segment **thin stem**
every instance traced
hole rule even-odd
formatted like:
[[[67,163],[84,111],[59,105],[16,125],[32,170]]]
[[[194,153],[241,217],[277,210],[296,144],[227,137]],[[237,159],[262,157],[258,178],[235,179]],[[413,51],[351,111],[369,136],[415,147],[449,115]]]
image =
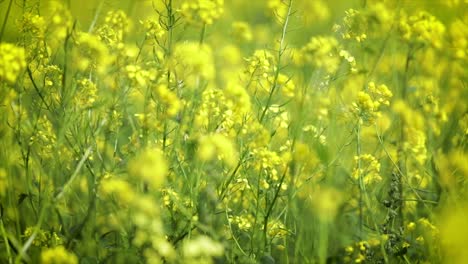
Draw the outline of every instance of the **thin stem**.
[[[60,192],[55,195],[54,200],[54,201],[58,201],[65,193],[70,187],[71,184],[78,174],[85,162],[91,154],[92,152],[92,147],[89,147],[85,152],[78,164],[75,170],[70,178],[63,187]]]
[[[22,259],[29,259],[29,258],[26,254],[27,251],[32,244],[32,243],[37,235],[42,225],[44,218],[46,210],[47,208],[48,210],[49,205],[44,205],[46,206],[42,207],[40,213],[39,218],[36,224],[33,229],[33,232],[26,242],[23,245],[19,251],[19,252],[15,260],[15,264],[20,264]]]
[[[199,44],[201,45],[203,44],[206,31],[206,25],[205,22],[202,26],[201,32],[200,35]]]
[[[9,242],[6,231],[4,227],[4,224],[2,219],[3,215],[1,215],[4,212],[0,212],[0,226],[3,239],[4,239],[5,246],[8,259],[8,263],[11,264],[13,260],[12,253],[11,255],[10,249]],[[0,210],[3,209],[2,207]]]
[[[263,228],[264,234],[264,241],[265,249],[268,245],[267,235],[268,231],[268,221],[271,214],[278,198],[286,175],[288,171],[288,167],[286,166],[285,170],[281,178],[277,188],[273,199],[268,209],[264,218],[264,223]]]
[[[231,223],[230,223],[227,209],[229,208],[225,207],[225,213],[227,221],[231,235],[234,241],[238,248],[244,256],[248,256],[247,255],[240,245],[234,234],[233,230],[232,229]]]
[[[371,209],[371,205],[369,196],[366,189],[363,178],[364,177],[361,172],[361,157],[360,159],[361,153],[361,125],[358,120],[358,123],[356,127],[357,149],[356,148],[358,158],[357,162],[358,172],[359,173],[358,177],[359,181],[360,199],[360,237],[362,240],[363,218],[363,209],[364,201],[366,206],[369,211],[369,214],[372,219],[373,225],[380,238],[381,233],[379,229],[375,220],[375,217]],[[384,247],[384,243],[380,243],[381,252],[384,258],[384,262],[388,264],[388,257]]]
[[[360,125],[358,122],[356,129],[356,134],[357,142],[356,146],[357,160],[358,180],[359,184],[359,236],[362,240],[363,224],[363,194],[365,191],[365,186],[363,180],[363,176],[361,172],[361,154],[360,133]]]
[[[398,222],[399,226],[403,226],[404,221],[403,210],[403,183],[402,178],[404,173],[405,176],[407,172],[406,165],[406,154],[403,145],[406,140],[406,136],[405,131],[406,130],[405,121],[400,116],[400,126],[401,124],[400,133],[400,144],[398,150],[398,166],[400,173],[395,174],[397,182],[399,186],[398,209],[398,217],[399,215]],[[403,80],[401,95],[401,98],[406,98],[408,81],[409,70],[410,64],[412,57],[412,47],[410,44],[406,58],[405,66],[405,70]]]
[[[10,0],[6,11],[4,19],[0,33],[0,43],[3,39],[3,37],[6,26],[10,13],[12,4],[13,4],[13,0]]]
[[[288,25],[291,14],[292,4],[293,0],[290,0],[288,6],[288,11],[283,25],[281,38],[280,39],[280,45],[278,51],[278,58],[277,56],[278,61],[276,66],[274,78],[272,86],[265,106],[259,119],[259,122],[262,123],[266,114],[267,111],[271,103],[272,98],[277,88],[277,82],[281,67],[281,60],[285,50],[284,43]]]

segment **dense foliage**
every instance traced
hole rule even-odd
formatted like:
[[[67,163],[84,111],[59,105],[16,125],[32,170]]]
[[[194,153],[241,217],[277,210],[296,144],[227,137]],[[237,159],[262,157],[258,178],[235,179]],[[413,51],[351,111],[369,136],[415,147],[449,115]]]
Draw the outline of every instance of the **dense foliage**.
[[[0,0],[0,263],[465,263],[468,259],[467,147],[468,125],[468,3],[461,0],[420,1],[374,0],[339,1],[307,0],[186,0],[94,1]]]

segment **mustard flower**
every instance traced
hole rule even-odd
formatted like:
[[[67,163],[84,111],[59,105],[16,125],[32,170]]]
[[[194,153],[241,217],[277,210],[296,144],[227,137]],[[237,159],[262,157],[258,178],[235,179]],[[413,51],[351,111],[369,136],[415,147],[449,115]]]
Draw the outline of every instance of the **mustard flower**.
[[[56,246],[58,247],[44,249],[41,253],[41,263],[44,264],[78,264],[78,259],[76,255],[71,252],[67,251],[64,246]]]
[[[404,40],[410,43],[421,44],[434,47],[440,49],[444,43],[443,42],[445,31],[446,29],[443,23],[441,22],[435,17],[429,13],[424,11],[421,11],[415,15],[407,16],[402,18],[399,25],[400,34]]]
[[[291,98],[295,96],[295,89],[296,87],[294,82],[291,78],[286,75],[282,73],[279,73],[276,81],[279,88],[282,94],[286,97]],[[270,83],[274,81],[274,77],[270,75],[269,79]]]
[[[355,161],[356,167],[352,174],[353,178],[357,180],[362,176],[364,184],[368,185],[374,183],[380,182],[383,179],[380,175],[380,164],[374,156],[370,154],[361,154],[363,155],[353,157]]]
[[[367,24],[365,16],[362,11],[351,8],[345,11],[345,16],[344,16],[342,25],[336,24],[333,28],[335,32],[340,32],[343,39],[353,39],[357,41],[357,42],[361,42],[367,39]]]
[[[279,180],[280,173],[283,173],[286,165],[285,163],[277,152],[270,150],[265,147],[257,148],[252,150],[251,154],[254,158],[252,162],[254,167],[257,171],[265,173],[269,180],[275,181]]]
[[[202,136],[199,140],[197,154],[198,158],[203,161],[207,161],[216,158],[221,160],[230,166],[234,166],[238,160],[238,154],[236,149],[232,141],[228,138],[220,134],[212,134],[210,135]]]
[[[232,82],[230,83],[229,83],[224,91],[225,98],[227,99],[228,107],[234,111],[238,111],[241,115],[246,114],[248,114],[251,110],[251,99],[245,88],[241,85],[237,83],[233,82]]]
[[[145,87],[150,78],[150,72],[144,69],[140,66],[139,65],[129,64],[131,65],[126,65],[124,68],[125,74],[126,76],[134,86],[137,85],[140,87]]]
[[[288,11],[288,6],[286,2],[281,0],[268,0],[267,3],[267,7],[272,15],[276,18],[278,23],[282,23],[286,16]]]
[[[164,182],[166,176],[168,172],[168,166],[166,162],[162,152],[156,148],[150,148],[145,150],[138,154],[135,158],[130,161],[128,166],[129,174],[147,183],[152,187],[156,189],[160,187]]]
[[[301,0],[297,1],[294,1],[295,8],[301,13],[299,17],[304,25],[311,25],[318,22],[324,22],[329,19],[331,15],[330,8],[325,1],[321,0],[310,1],[306,0]]]
[[[192,89],[196,87],[200,77],[208,81],[213,79],[215,76],[215,71],[212,51],[211,47],[205,44],[201,45],[196,42],[188,42],[184,43],[181,43],[175,46],[174,51],[170,60],[170,69],[174,70],[177,77],[186,82],[186,86]]]
[[[460,206],[456,206],[452,205],[442,214],[442,220],[440,223],[440,239],[442,247],[443,252],[446,258],[445,260],[452,263],[463,263],[468,257],[468,253],[465,249],[468,242],[468,228],[466,224],[466,220],[468,216],[468,207],[465,201]]]
[[[140,24],[142,25],[145,33],[145,36],[147,40],[151,40],[153,45],[154,45],[158,44],[160,40],[166,33],[166,32],[161,25],[158,20],[159,19],[153,19],[149,18],[144,20],[140,20]]]
[[[15,83],[17,79],[22,72],[26,66],[26,61],[24,49],[8,43],[0,43],[0,81],[4,81],[11,84]]]
[[[325,222],[332,221],[335,217],[341,204],[344,203],[343,194],[336,189],[331,187],[322,187],[317,189],[311,194],[309,196],[311,203],[313,209],[318,216],[320,220]]]
[[[468,19],[465,15],[465,20],[457,19],[450,24],[449,31],[451,41],[450,41],[452,48],[452,53],[455,58],[460,59],[466,59],[468,56],[468,30],[466,24]]]
[[[329,36],[316,36],[311,38],[309,42],[304,46],[302,47],[297,55],[296,62],[300,65],[306,65],[308,64],[318,68],[324,69],[327,73],[334,73],[338,68],[341,62],[339,51],[339,44],[337,39],[333,37]]]
[[[36,231],[36,235],[32,243],[34,246],[38,246],[38,247],[47,245],[49,239],[48,235],[46,231],[41,229],[38,229],[37,233]],[[34,232],[34,227],[29,227],[25,229],[24,234],[23,236],[28,239],[28,238],[32,236]]]
[[[203,263],[212,263],[211,257],[221,256],[224,252],[223,246],[219,243],[214,241],[210,238],[206,236],[199,236],[193,239],[192,239],[185,242],[182,249],[184,258],[188,261],[191,259],[203,258],[206,262]]]
[[[66,37],[68,33],[71,29],[73,25],[73,19],[71,14],[67,7],[63,5],[60,1],[51,1],[50,7],[48,12],[49,16],[48,19],[47,36],[48,34],[49,45],[52,43],[54,47],[58,47]]]
[[[389,101],[393,94],[386,85],[383,84],[377,85],[373,82],[369,82],[367,86],[367,90],[361,91],[358,92],[357,99],[356,101],[352,103],[352,112],[356,114],[362,124],[366,123],[369,124],[374,124],[375,120],[381,115],[380,108],[384,105],[389,105],[391,101]]]
[[[228,220],[229,220],[230,223],[237,225],[238,228],[244,231],[248,231],[252,229],[255,220],[253,216],[249,214],[250,215],[242,215],[230,216]]]
[[[269,51],[265,50],[256,50],[253,55],[249,58],[245,59],[247,63],[247,67],[246,72],[252,75],[256,75],[264,77],[268,77],[268,75],[273,73],[275,63],[275,59],[273,55]]]
[[[220,18],[224,11],[224,0],[197,0],[195,1],[186,1],[181,5],[180,12],[182,15],[189,23],[198,25],[201,24],[211,25],[216,19]]]
[[[182,103],[181,101],[174,92],[169,89],[168,89],[167,85],[163,84],[159,84],[161,85],[158,85],[153,88],[157,96],[158,102],[159,104],[163,105],[165,109],[165,113],[170,117],[175,117],[181,109],[182,107]]]
[[[247,22],[241,21],[237,21],[232,23],[232,31],[233,37],[237,40],[241,41],[250,42],[253,38],[253,34],[249,24]]]
[[[78,107],[83,109],[88,108],[93,106],[97,99],[97,89],[96,84],[94,84],[91,80],[87,79],[81,79],[77,81],[77,93],[74,98],[75,103]]]
[[[271,220],[273,221],[269,221],[267,225],[268,234],[270,237],[271,238],[282,238],[288,235],[289,232],[287,228],[281,221],[277,220]]]
[[[23,16],[19,23],[20,32],[27,34],[30,34],[33,38],[42,39],[43,39],[45,34],[46,28],[46,22],[43,16],[36,15],[30,12],[26,12]]]
[[[111,49],[122,49],[124,46],[123,42],[124,40],[125,34],[129,32],[131,28],[131,22],[123,10],[116,10],[114,11],[110,11],[106,14],[105,19],[103,24],[96,29],[96,33],[99,39],[108,45]]]
[[[97,37],[95,35],[83,32],[79,32],[77,35],[76,40],[77,49],[74,49],[74,57],[76,61],[77,68],[82,71],[91,70],[96,70],[98,74],[104,74],[108,69],[113,60],[113,59],[108,49],[104,43]]]

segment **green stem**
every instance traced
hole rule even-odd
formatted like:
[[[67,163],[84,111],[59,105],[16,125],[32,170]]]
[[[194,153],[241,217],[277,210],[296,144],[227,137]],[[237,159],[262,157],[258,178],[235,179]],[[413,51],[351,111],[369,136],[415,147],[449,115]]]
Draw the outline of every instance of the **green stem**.
[[[259,122],[262,123],[266,114],[267,111],[271,103],[272,98],[278,86],[277,83],[278,77],[280,72],[282,56],[285,50],[284,43],[290,16],[291,16],[292,2],[294,1],[290,0],[288,6],[288,11],[283,25],[281,38],[280,39],[280,45],[278,51],[278,60],[275,71],[273,83],[265,106],[259,119]]]
[[[268,245],[267,235],[269,233],[267,232],[268,226],[268,221],[271,214],[278,198],[286,175],[288,170],[288,169],[287,165],[282,176],[279,183],[272,201],[269,206],[265,216],[264,219],[263,231],[264,239],[264,245],[266,249]]]
[[[32,244],[39,231],[41,228],[45,215],[46,209],[48,209],[49,205],[44,205],[41,209],[38,221],[34,227],[34,231],[28,239],[23,245],[19,251],[19,252],[15,260],[15,264],[17,264],[21,263],[22,259],[28,259],[28,257],[26,254],[27,251]]]
[[[318,249],[319,259],[319,263],[321,264],[325,264],[327,259],[327,249],[328,247],[329,225],[326,219],[320,219],[319,242]]]
[[[204,23],[201,30],[199,44],[201,45],[203,44],[206,30],[206,24]]]
[[[13,1],[14,0],[10,0],[8,5],[7,9],[2,26],[0,33],[0,43],[3,39],[3,37],[6,26],[10,13]]]
[[[359,236],[361,240],[362,238],[363,234],[363,194],[365,191],[365,186],[363,180],[363,176],[361,173],[361,153],[360,134],[361,126],[358,122],[356,129],[357,145],[356,143],[357,163],[358,176],[359,188]]]
[[[0,225],[2,236],[4,240],[6,251],[8,258],[8,263],[10,264],[14,263],[12,262],[13,258],[10,251],[9,241],[7,235],[6,231],[4,227],[4,224],[2,219],[3,215],[0,215]],[[2,213],[1,211],[0,213]]]
[[[361,173],[361,158],[360,160],[361,152],[361,125],[362,124],[358,123],[356,128],[357,146],[358,166],[358,173],[360,196],[360,237],[362,240],[363,217],[363,211],[364,201],[366,206],[369,211],[370,216],[374,225],[375,230],[378,234],[380,238],[382,235],[376,221],[375,222],[375,217],[371,209],[370,203],[370,199],[368,194],[364,183],[363,176]],[[388,263],[388,257],[385,250],[383,243],[380,243],[380,247],[385,263]]]

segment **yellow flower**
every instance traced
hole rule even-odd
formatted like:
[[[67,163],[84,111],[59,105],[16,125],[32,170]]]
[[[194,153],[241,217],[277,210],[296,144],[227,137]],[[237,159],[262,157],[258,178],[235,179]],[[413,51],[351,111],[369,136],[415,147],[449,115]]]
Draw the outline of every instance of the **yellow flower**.
[[[430,45],[438,49],[442,48],[444,35],[446,29],[443,23],[429,13],[424,11],[422,11],[414,15],[408,17],[404,17],[401,19],[399,27],[400,33],[403,39],[411,43],[415,43],[427,45]]]
[[[41,253],[41,263],[44,264],[78,264],[78,259],[76,255],[71,252],[69,252],[62,246],[57,246],[59,247],[44,249]]]
[[[215,71],[211,47],[205,44],[201,45],[196,42],[187,42],[176,45],[172,57],[169,62],[171,70],[175,71],[177,77],[186,82],[186,86],[189,88],[196,88],[198,83],[200,82],[200,77],[206,80],[212,80],[215,76]]]
[[[210,134],[212,135],[202,136],[199,140],[199,144],[197,154],[198,158],[203,161],[213,160],[211,159],[217,158],[223,161],[230,166],[234,166],[238,160],[238,154],[235,148],[233,143],[230,139],[223,135],[219,134]]]
[[[142,180],[147,183],[152,187],[156,189],[160,187],[163,183],[168,172],[168,166],[166,162],[162,152],[158,149],[154,148],[148,148],[137,155],[134,159],[129,162],[128,170],[130,175]]]
[[[200,236],[193,239],[189,240],[185,242],[182,249],[183,255],[187,259],[203,257],[210,257],[221,256],[224,251],[223,245],[219,243],[206,236]],[[210,258],[208,258],[205,263],[211,263]]]
[[[85,32],[81,32],[77,34],[76,41],[77,48],[73,50],[74,54],[74,58],[76,59],[76,64],[79,70],[83,71],[88,70],[96,70],[100,74],[104,74],[112,62],[113,58],[105,44],[96,36]]]
[[[208,25],[213,24],[214,20],[218,19],[223,14],[224,10],[224,0],[199,0],[195,1],[187,1],[183,3],[180,9],[180,12],[185,19],[190,23],[195,24],[206,24]]]
[[[232,32],[233,36],[236,40],[250,42],[253,38],[253,34],[249,24],[247,22],[241,21],[237,21],[232,23]]]
[[[26,66],[26,59],[24,49],[8,43],[0,43],[0,81],[5,81],[11,84],[15,83],[18,77],[23,70]]]
[[[101,25],[96,29],[96,33],[99,39],[105,43],[111,48],[115,49],[119,49],[123,48],[123,41],[126,33],[130,32],[131,26],[131,22],[128,18],[124,11],[120,10],[110,11],[106,14],[105,23]]]
[[[374,124],[376,119],[381,116],[380,109],[382,105],[389,105],[390,103],[389,99],[394,95],[385,84],[377,85],[373,82],[369,82],[368,85],[367,90],[359,91],[356,102],[352,103],[352,111],[359,118],[361,123]]]
[[[310,201],[312,202],[312,206],[319,218],[323,221],[332,221],[335,217],[338,211],[338,209],[343,201],[343,197],[341,193],[337,189],[330,187],[323,187],[316,190],[310,197]]]
[[[163,84],[161,84],[154,87],[154,89],[158,98],[158,103],[162,104],[165,108],[166,113],[168,117],[173,117],[177,115],[182,106],[182,102],[180,100],[174,92],[168,89],[167,85]]]
[[[381,181],[383,179],[380,175],[380,164],[376,158],[372,155],[368,154],[364,154],[362,155],[354,157],[356,165],[356,167],[353,172],[353,176],[357,181],[361,176],[363,179],[363,181],[366,185]],[[358,168],[358,164],[360,165]]]

